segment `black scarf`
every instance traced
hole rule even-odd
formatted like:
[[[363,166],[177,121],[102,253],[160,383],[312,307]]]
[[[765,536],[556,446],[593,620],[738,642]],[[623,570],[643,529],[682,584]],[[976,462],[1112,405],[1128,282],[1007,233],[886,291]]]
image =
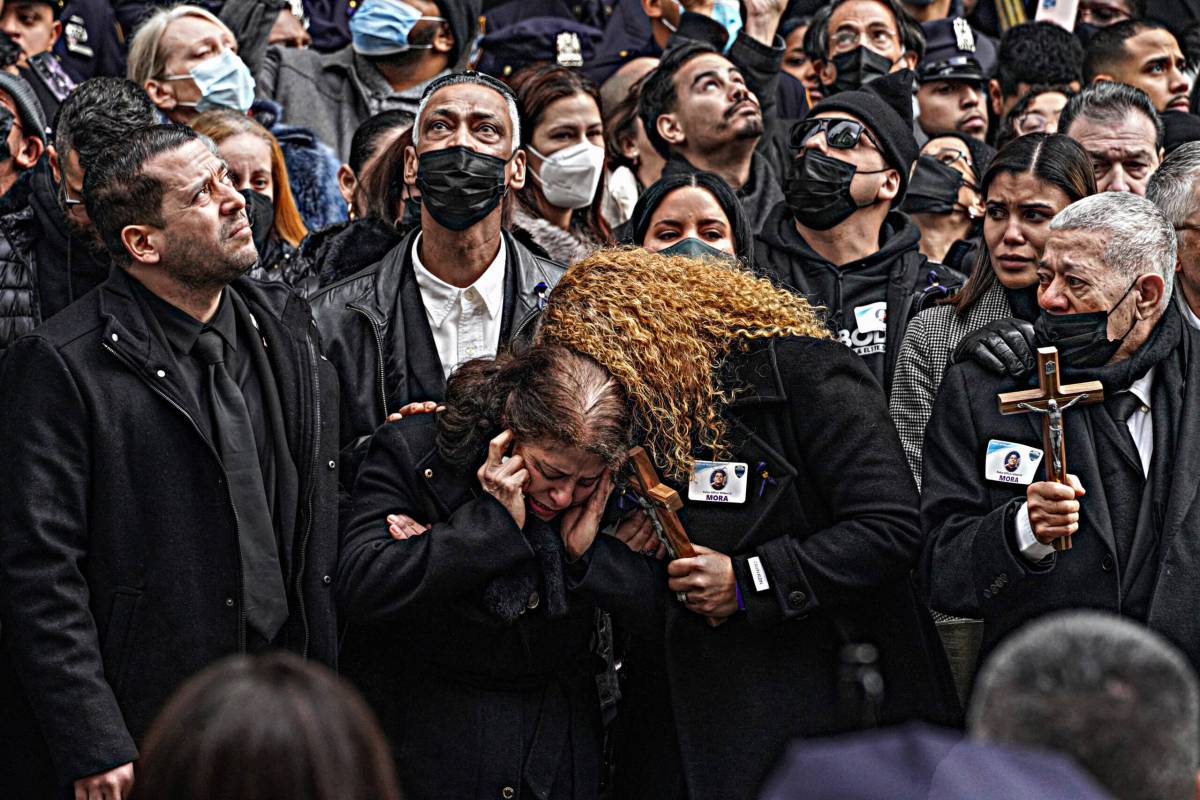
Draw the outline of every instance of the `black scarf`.
[[[493,577],[484,590],[484,603],[486,610],[507,624],[513,624],[529,607],[531,595],[536,591],[547,616],[554,618],[563,617],[567,611],[565,576],[565,551],[558,528],[558,521],[549,524],[529,514],[523,533],[536,555],[535,560],[524,563],[508,573]]]

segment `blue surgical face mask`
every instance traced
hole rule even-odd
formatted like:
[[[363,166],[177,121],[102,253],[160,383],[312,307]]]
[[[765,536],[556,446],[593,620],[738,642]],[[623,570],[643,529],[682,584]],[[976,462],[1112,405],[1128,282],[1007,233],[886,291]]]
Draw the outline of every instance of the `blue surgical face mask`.
[[[712,18],[726,29],[727,37],[724,52],[728,53],[743,25],[740,6],[740,0],[715,0]],[[673,34],[678,28],[665,20],[661,19],[663,25]],[[685,10],[684,6],[678,0],[674,0],[681,18]]]
[[[400,0],[366,0],[350,19],[349,26],[354,50],[362,56],[381,56],[392,55],[414,49],[431,49],[433,44],[410,44],[407,37],[420,20],[445,21],[440,17],[424,17],[418,9]]]
[[[198,112],[222,108],[235,109],[244,113],[249,110],[254,98],[255,82],[247,66],[231,49],[225,48],[215,57],[204,60],[191,69],[187,75],[166,76],[165,80],[194,80],[201,94],[201,99],[194,105]]]

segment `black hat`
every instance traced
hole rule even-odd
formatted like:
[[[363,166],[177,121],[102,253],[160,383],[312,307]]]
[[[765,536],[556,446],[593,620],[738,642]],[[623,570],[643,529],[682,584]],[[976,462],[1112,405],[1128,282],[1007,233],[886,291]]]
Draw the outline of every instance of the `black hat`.
[[[939,80],[966,80],[982,82],[987,78],[980,62],[976,37],[967,20],[961,17],[939,19],[920,24],[926,38],[926,50],[917,68],[917,83]]]
[[[447,21],[454,39],[454,50],[450,53],[449,63],[452,69],[471,48],[478,28],[481,11],[481,0],[433,0],[438,7],[443,18]]]
[[[905,69],[875,79],[859,89],[839,92],[819,102],[810,112],[810,116],[829,111],[843,111],[853,114],[866,124],[875,138],[888,164],[900,173],[901,184],[899,194],[894,202],[899,203],[906,190],[911,169],[919,154],[919,149],[913,133],[912,95],[913,71]]]
[[[24,78],[0,71],[0,89],[11,97],[17,110],[17,115],[25,136],[35,136],[45,142],[47,138],[47,122],[45,113],[33,89]]]
[[[476,66],[477,70],[500,77],[506,78],[524,66],[534,63],[550,63],[568,67],[581,67],[591,62],[597,45],[603,37],[603,31],[566,18],[542,16],[528,18],[486,34],[481,43],[482,55]]]

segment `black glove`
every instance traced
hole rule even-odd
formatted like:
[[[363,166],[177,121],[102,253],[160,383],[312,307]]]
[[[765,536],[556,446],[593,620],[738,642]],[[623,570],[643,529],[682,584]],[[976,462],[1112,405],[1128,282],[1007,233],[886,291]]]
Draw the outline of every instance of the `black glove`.
[[[991,372],[1010,375],[1017,378],[1022,377],[1036,368],[1034,325],[1018,318],[1009,318],[996,321],[964,337],[951,355],[953,364],[972,361]]]

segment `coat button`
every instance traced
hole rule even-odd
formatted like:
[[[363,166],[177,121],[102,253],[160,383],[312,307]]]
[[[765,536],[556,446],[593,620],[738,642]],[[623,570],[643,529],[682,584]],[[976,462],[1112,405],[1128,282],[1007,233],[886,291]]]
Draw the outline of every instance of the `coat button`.
[[[333,459],[328,462],[328,468],[333,471],[336,467],[336,463]]]
[[[1101,566],[1103,571],[1110,572],[1114,569],[1114,560],[1111,554],[1105,554],[1102,559]]]
[[[510,786],[504,786],[501,791],[501,797],[505,800],[511,800],[515,797],[516,793],[514,788]]]
[[[236,604],[232,597],[227,597],[224,604],[228,607],[232,607]]]
[[[112,334],[111,335],[111,340],[116,343],[119,339],[118,334],[114,333]]]
[[[433,472],[431,468],[426,468],[423,473],[424,477],[427,479],[431,479],[433,476]]]
[[[530,594],[527,603],[527,608],[530,610],[534,610],[539,606],[540,602],[540,598],[537,592],[535,591]]]
[[[789,605],[795,608],[799,608],[803,606],[807,598],[806,592],[797,590],[789,593],[788,600]]]
[[[330,575],[323,575],[322,580],[323,584],[328,585],[332,584],[332,579]]]
[[[164,370],[160,369],[155,373],[158,378],[163,378],[166,376],[166,372]]]

